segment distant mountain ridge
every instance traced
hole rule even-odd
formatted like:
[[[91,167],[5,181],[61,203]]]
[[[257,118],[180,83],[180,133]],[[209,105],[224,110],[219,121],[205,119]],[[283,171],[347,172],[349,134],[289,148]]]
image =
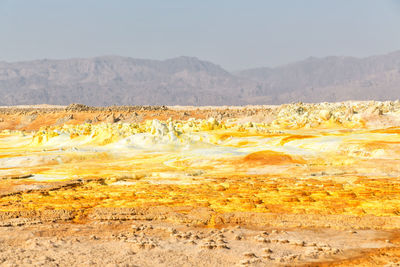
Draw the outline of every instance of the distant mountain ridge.
[[[308,59],[298,62],[275,68],[259,68],[246,70],[236,73],[240,77],[258,81],[263,87],[257,92],[261,96],[274,96],[273,101],[280,103],[296,101],[311,102],[354,100],[391,100],[400,98],[400,50],[386,55],[373,56],[365,58],[343,57],[308,58]]]
[[[278,104],[292,102],[312,102],[354,100],[394,100],[400,98],[400,50],[389,54],[364,58],[343,57],[310,58],[298,62],[274,68],[258,68],[232,73],[215,64],[192,57],[179,57],[160,61],[116,56],[108,56],[80,59],[50,60],[40,60],[10,63],[0,61],[0,105],[43,104],[41,103],[66,105],[75,102],[96,106],[117,105],[234,105],[257,104]]]

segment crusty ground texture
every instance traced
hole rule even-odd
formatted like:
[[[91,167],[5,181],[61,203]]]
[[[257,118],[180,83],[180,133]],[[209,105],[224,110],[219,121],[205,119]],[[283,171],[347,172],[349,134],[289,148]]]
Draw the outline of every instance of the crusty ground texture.
[[[215,107],[151,106],[93,107],[77,104],[66,106],[32,106],[0,107],[0,266],[319,266],[400,266],[400,231],[400,102],[354,102],[310,104],[299,103],[277,106]]]

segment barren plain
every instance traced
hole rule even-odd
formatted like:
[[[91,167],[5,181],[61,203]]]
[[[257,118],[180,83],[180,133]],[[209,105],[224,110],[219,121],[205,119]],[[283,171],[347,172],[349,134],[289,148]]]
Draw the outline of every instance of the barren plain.
[[[400,229],[400,102],[350,102],[313,104],[297,103],[278,106],[212,107],[168,106],[118,106],[99,108],[75,104],[67,106],[20,106],[0,108],[0,265],[8,266],[245,266],[400,266]]]

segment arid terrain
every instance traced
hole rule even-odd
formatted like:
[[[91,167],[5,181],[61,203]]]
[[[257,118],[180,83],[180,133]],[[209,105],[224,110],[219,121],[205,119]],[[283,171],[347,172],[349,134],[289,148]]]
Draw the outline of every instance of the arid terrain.
[[[348,101],[349,102],[312,104],[298,103],[275,106],[236,106],[206,107],[180,106],[116,106],[100,108],[76,104],[65,106],[0,106],[0,266],[291,266],[400,266],[400,102]]]
[[[304,60],[272,68],[268,67],[248,69],[235,72],[231,72],[216,64],[194,57],[183,56],[164,60],[137,59],[128,57],[112,56],[103,56],[91,58],[79,58],[54,60],[48,59],[18,62],[0,62],[0,105],[18,105],[43,103],[65,105],[76,102],[97,106],[120,105],[213,105],[233,105],[278,104],[302,101],[307,102],[358,100],[395,100],[399,97],[400,69],[400,50],[388,54],[372,56],[363,58],[336,56],[320,58],[310,57]]]

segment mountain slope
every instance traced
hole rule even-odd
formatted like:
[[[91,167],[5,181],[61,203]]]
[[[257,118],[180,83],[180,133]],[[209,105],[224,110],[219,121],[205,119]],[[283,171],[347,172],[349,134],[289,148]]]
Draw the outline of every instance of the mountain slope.
[[[274,96],[274,101],[278,103],[297,101],[313,102],[330,101],[340,101],[353,99],[358,100],[366,100],[370,99],[383,100],[398,99],[400,96],[400,51],[388,54],[360,59],[350,57],[341,57],[309,58],[303,61],[275,68],[261,68],[246,70],[237,73],[237,76],[259,82],[262,86],[258,91],[259,96]]]
[[[31,104],[47,103],[56,104],[68,104],[72,102],[79,102],[92,105],[106,105],[165,104],[216,105],[227,102],[238,104],[238,93],[240,83],[239,79],[224,70],[220,67],[209,62],[199,60],[195,58],[182,57],[161,61],[136,59],[112,56],[87,59],[53,60],[44,60],[14,63],[0,63],[0,92],[2,96],[0,100],[0,105]]]
[[[35,104],[68,104],[74,102],[100,106],[111,105],[228,105],[255,104],[278,104],[290,102],[310,102],[356,100],[392,100],[400,98],[400,51],[389,54],[364,58],[342,57],[311,58],[291,64],[274,68],[263,68],[251,69],[231,74],[216,64],[191,57],[180,57],[161,61],[113,56],[108,56],[84,59],[50,60],[40,60],[14,63],[0,62],[0,105]]]

